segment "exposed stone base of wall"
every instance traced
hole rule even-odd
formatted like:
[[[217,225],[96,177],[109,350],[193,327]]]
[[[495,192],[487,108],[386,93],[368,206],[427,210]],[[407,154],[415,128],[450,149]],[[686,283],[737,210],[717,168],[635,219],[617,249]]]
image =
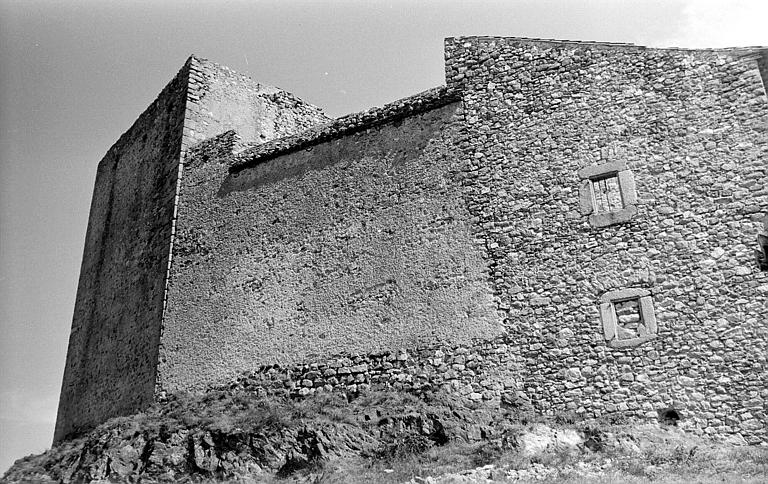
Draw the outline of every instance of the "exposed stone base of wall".
[[[649,382],[634,382],[615,374],[617,384],[600,387],[590,384],[585,375],[573,375],[562,371],[549,376],[558,385],[565,384],[581,396],[577,398],[565,391],[560,397],[537,395],[537,388],[541,390],[543,383],[530,381],[522,363],[526,354],[507,335],[492,340],[461,346],[438,345],[424,346],[414,349],[363,355],[339,355],[322,362],[288,367],[269,365],[260,367],[216,388],[252,392],[263,395],[286,395],[297,399],[319,392],[341,392],[352,398],[368,389],[401,391],[421,395],[431,392],[447,392],[471,408],[514,408],[548,416],[564,415],[586,420],[604,418],[624,418],[646,422],[663,421],[664,410],[673,409],[681,417],[680,425],[695,433],[733,435],[753,445],[768,441],[765,424],[755,420],[755,415],[748,412],[732,412],[722,426],[712,426],[713,415],[688,394],[696,395],[696,388],[672,390]],[[607,363],[601,371],[611,373]]]
[[[271,394],[283,394],[298,398],[318,392],[340,391],[353,395],[372,388],[397,390],[415,393],[446,391],[463,399],[495,406],[504,405],[530,405],[520,391],[519,371],[515,370],[517,361],[503,341],[498,339],[469,346],[432,345],[411,350],[403,350],[366,355],[339,355],[323,363],[314,363],[289,367],[274,365],[263,366],[236,379],[224,387],[231,389],[244,389],[258,393]]]

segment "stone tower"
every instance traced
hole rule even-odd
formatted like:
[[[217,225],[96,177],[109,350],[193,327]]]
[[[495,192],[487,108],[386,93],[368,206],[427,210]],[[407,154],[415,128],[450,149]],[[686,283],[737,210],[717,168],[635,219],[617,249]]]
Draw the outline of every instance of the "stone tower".
[[[182,177],[186,150],[199,141],[234,128],[243,140],[257,143],[303,130],[316,123],[328,120],[320,110],[279,89],[259,84],[222,66],[192,55],[175,77],[131,127],[109,150],[98,166],[90,213],[54,439],[59,440],[76,429],[90,427],[112,416],[128,414],[145,407],[153,400],[167,274],[173,235],[179,183]]]

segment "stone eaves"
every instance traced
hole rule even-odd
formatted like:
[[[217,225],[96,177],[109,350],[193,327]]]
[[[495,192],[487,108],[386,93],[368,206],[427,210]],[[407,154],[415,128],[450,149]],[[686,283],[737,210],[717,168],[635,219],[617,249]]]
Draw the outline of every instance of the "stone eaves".
[[[444,86],[440,86],[385,105],[381,107],[374,107],[364,111],[343,116],[326,124],[319,125],[296,135],[285,137],[262,144],[254,146],[239,153],[229,168],[230,172],[235,173],[254,165],[276,157],[282,155],[384,124],[395,121],[420,113],[434,109],[459,100],[459,96]]]

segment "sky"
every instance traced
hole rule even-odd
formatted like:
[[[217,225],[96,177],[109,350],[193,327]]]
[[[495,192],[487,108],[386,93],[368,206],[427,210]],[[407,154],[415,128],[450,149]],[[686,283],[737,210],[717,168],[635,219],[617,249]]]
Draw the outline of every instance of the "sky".
[[[0,474],[17,458],[49,448],[52,438],[96,168],[103,155],[151,102],[193,53],[245,73],[261,83],[279,86],[337,116],[383,104],[443,84],[443,37],[466,35],[498,35],[632,43],[656,47],[715,47],[768,45],[768,0],[665,0],[653,1],[585,0],[429,1],[210,1],[70,1],[0,0]]]

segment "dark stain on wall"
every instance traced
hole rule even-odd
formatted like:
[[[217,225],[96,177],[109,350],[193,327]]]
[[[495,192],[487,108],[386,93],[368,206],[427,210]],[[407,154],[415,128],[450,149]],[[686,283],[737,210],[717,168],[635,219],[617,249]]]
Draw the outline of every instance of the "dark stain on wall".
[[[111,416],[131,413],[153,402],[157,353],[163,302],[163,292],[170,238],[176,179],[174,167],[178,162],[183,135],[188,69],[188,63],[154,102],[108,152],[98,167],[86,238],[84,253],[54,438],[60,440],[72,432],[91,427]]]

